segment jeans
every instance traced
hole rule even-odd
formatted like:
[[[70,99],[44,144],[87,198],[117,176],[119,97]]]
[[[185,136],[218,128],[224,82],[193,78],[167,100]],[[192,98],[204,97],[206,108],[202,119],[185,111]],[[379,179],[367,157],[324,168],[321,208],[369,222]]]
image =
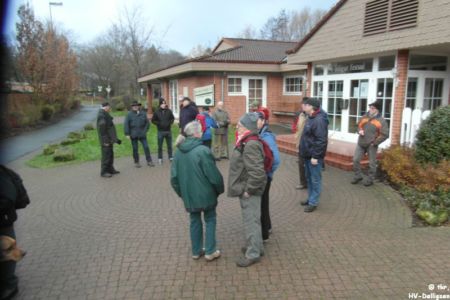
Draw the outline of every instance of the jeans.
[[[300,185],[307,187],[307,182],[305,172],[305,162],[303,157],[302,157],[299,152],[298,156],[298,160],[299,172]]]
[[[101,175],[105,174],[106,173],[112,173],[114,172],[114,168],[113,166],[114,160],[113,145],[109,145],[111,146],[102,146],[101,149]]]
[[[15,275],[16,263],[15,261],[5,261],[0,263],[0,294],[7,290],[12,290],[16,288],[18,284],[18,277]],[[16,238],[15,233],[13,226],[6,227],[0,228],[0,235],[5,235],[15,239]]]
[[[321,191],[322,177],[322,171],[323,159],[318,159],[318,165],[312,165],[310,158],[306,159],[305,157],[305,170],[307,182],[308,196],[308,205],[314,206],[318,205]]]
[[[268,177],[264,192],[261,198],[261,224],[262,236],[263,240],[265,240],[269,238],[269,231],[272,227],[271,222],[269,207],[269,197],[272,178]]]
[[[205,254],[210,255],[216,251],[216,207],[202,212],[203,214],[205,225]],[[201,212],[190,212],[190,233],[192,248],[192,255],[200,255],[203,247],[203,226]]]
[[[376,160],[377,151],[378,147],[376,146],[371,145],[365,148],[364,148],[359,145],[357,145],[355,149],[355,151],[353,159],[353,169],[355,173],[355,175],[354,173],[355,178],[362,178],[362,173],[361,169],[360,162],[365,153],[368,153],[369,159],[369,167],[368,176],[370,181],[373,181],[376,173],[377,165],[377,158]]]
[[[245,254],[246,258],[252,259],[260,257],[264,251],[262,239],[261,224],[261,219],[260,221],[261,213],[261,196],[254,196],[252,195],[248,198],[240,197],[240,202],[242,213],[246,243],[247,250]]]
[[[172,135],[170,131],[158,131],[157,135],[158,143],[158,159],[162,159],[163,157],[163,142],[165,138],[166,142],[168,154],[169,159],[172,158]]]
[[[146,160],[147,162],[151,162],[152,160],[149,148],[147,141],[148,140],[144,137],[145,138],[131,138],[131,140],[133,151],[133,158],[135,163],[138,163],[139,161],[138,142],[139,141],[140,141],[144,149],[145,157],[146,155]]]

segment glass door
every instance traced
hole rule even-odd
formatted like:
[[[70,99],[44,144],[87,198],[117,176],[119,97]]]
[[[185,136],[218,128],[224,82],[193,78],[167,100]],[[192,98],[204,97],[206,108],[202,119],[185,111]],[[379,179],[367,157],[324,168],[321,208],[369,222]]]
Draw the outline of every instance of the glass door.
[[[427,78],[426,77],[425,84],[424,102],[423,109],[426,110],[433,110],[441,106],[442,102],[443,88],[443,79]]]
[[[258,105],[263,105],[263,80],[261,79],[249,79],[248,82],[248,105],[250,105],[254,102],[256,101],[260,104]]]
[[[169,99],[170,97],[171,108],[175,116],[178,116],[179,111],[178,98],[178,88],[177,81],[175,80],[170,80],[169,83]]]
[[[328,108],[327,110],[329,122],[329,130],[337,131],[341,131],[342,129],[343,92],[344,82],[341,80],[337,81],[328,81]]]
[[[349,126],[348,133],[358,133],[358,124],[362,116],[366,113],[367,109],[367,102],[369,81],[367,79],[363,80],[351,80],[351,84],[349,104]]]
[[[393,86],[393,79],[391,78],[380,78],[377,82],[377,100],[381,100],[383,103],[383,107],[381,112],[380,112],[390,128],[390,126],[392,115],[392,108]]]

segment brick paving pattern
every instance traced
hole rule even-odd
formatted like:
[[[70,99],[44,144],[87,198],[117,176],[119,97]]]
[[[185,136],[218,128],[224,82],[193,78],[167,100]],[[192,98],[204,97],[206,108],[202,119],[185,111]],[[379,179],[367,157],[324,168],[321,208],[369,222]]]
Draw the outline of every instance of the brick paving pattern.
[[[32,197],[32,204],[20,213],[16,228],[19,245],[28,251],[27,257],[18,264],[17,273],[20,278],[20,291],[18,299],[332,299],[408,299],[408,293],[428,293],[428,284],[444,284],[450,287],[450,228],[412,228],[411,212],[392,189],[380,182],[369,188],[349,184],[353,174],[329,167],[324,173],[324,189],[319,209],[311,214],[305,214],[299,202],[306,197],[306,192],[294,190],[298,179],[295,157],[283,155],[280,170],[276,173],[271,192],[271,210],[273,230],[261,263],[248,268],[239,268],[234,265],[243,243],[242,222],[239,201],[222,195],[219,200],[217,233],[218,245],[224,255],[212,263],[191,260],[189,233],[189,219],[180,200],[169,186],[169,163],[152,168],[134,168],[131,157],[118,159],[115,165],[122,173],[109,179],[99,177],[99,162],[90,162],[80,165],[41,170],[24,167],[23,160],[14,162],[12,166],[21,173]],[[228,161],[219,161],[218,165],[226,180]]]

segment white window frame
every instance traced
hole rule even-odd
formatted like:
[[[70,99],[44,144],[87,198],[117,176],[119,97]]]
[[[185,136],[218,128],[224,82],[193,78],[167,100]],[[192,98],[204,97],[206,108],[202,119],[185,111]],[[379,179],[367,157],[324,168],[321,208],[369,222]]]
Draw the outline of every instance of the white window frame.
[[[241,77],[237,76],[231,76],[227,78],[227,94],[230,96],[240,96],[244,95],[244,86],[243,81],[245,80]],[[241,91],[239,92],[230,92],[229,89],[230,85],[229,84],[229,80],[231,79],[240,79],[241,81]]]
[[[302,95],[303,91],[304,79],[304,77],[300,75],[287,75],[283,76],[283,95]],[[287,87],[286,82],[287,79],[291,79],[294,78],[299,78],[300,80],[300,85],[299,83],[300,91],[290,92],[292,91],[287,91]]]

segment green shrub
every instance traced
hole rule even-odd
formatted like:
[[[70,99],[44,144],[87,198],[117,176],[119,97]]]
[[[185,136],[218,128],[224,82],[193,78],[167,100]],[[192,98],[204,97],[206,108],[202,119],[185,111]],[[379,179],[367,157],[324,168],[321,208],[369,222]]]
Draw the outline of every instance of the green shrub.
[[[403,188],[401,191],[404,196],[414,209],[416,214],[427,223],[431,225],[436,225],[444,223],[449,220],[450,210],[450,191],[444,191],[443,189],[439,189],[435,192],[420,192],[412,188]]]
[[[53,160],[59,162],[71,161],[75,159],[75,155],[73,150],[67,147],[57,148],[53,156]]]
[[[69,145],[77,143],[81,142],[80,141],[80,139],[70,138],[68,138],[66,139],[62,141],[61,141],[60,145],[66,146],[64,145]]]
[[[126,108],[124,103],[122,102],[120,102],[115,105],[115,110],[118,111],[124,111]]]
[[[83,132],[69,132],[67,136],[68,139],[82,139],[86,138],[86,134]]]
[[[41,108],[41,112],[42,120],[46,121],[50,120],[53,116],[55,112],[55,111],[54,107],[48,104],[46,104]]]
[[[94,128],[93,124],[89,123],[88,122],[85,126],[84,124],[84,130],[87,131],[94,130]]]
[[[416,159],[420,162],[425,163],[429,162],[433,163],[437,163],[443,160],[450,160],[450,106],[444,106],[446,107],[441,107],[433,111],[430,115],[422,124],[417,134],[416,149]]]
[[[57,144],[48,144],[43,147],[43,155],[49,155],[54,154],[55,150],[60,146]]]

